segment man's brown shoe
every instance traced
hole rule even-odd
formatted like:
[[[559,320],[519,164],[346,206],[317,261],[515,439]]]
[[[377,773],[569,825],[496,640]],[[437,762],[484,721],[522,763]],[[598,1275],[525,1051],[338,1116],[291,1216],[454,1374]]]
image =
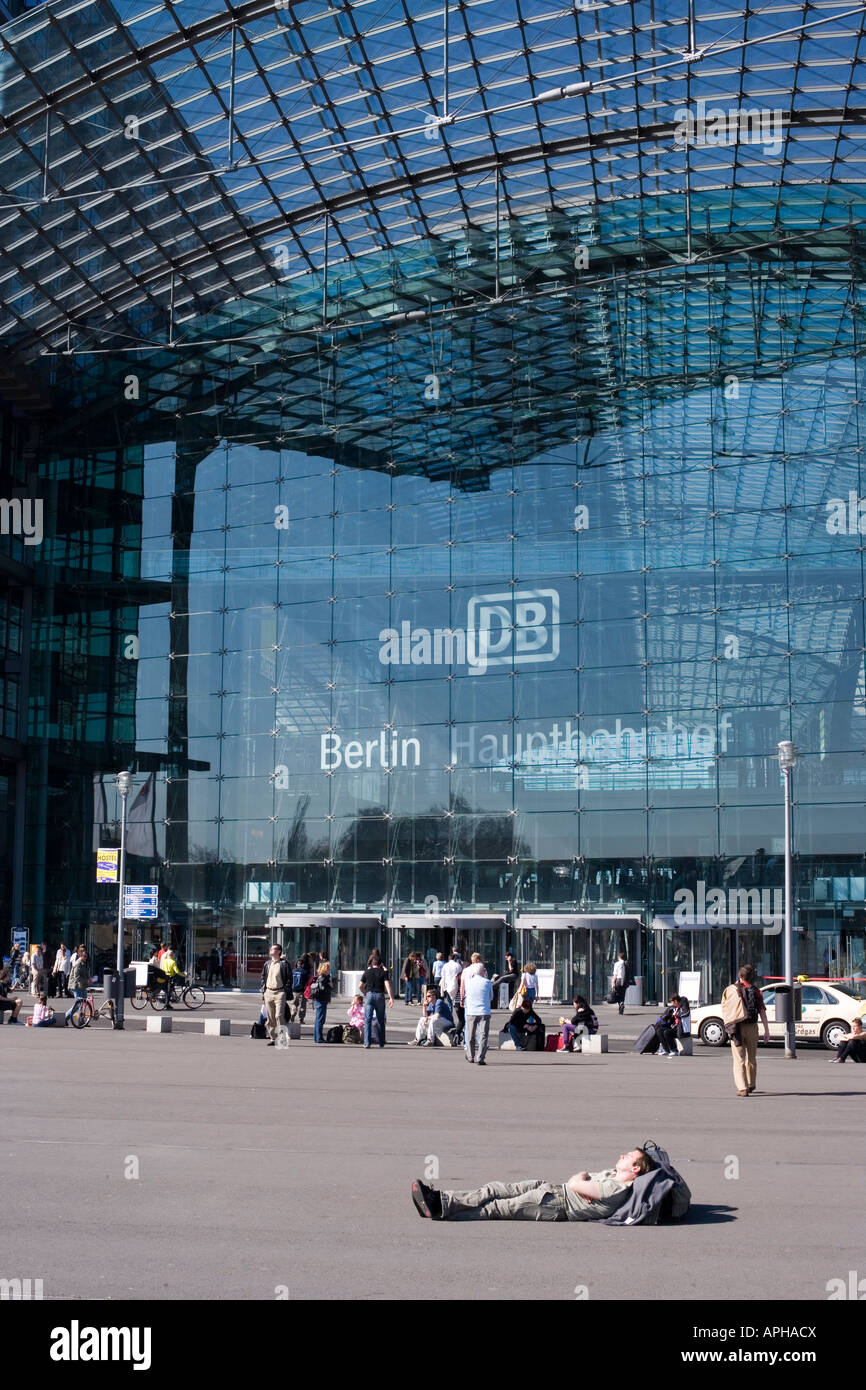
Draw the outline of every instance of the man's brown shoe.
[[[748,1095],[748,1091],[746,1090],[738,1090],[737,1093],[738,1096],[746,1096]]]

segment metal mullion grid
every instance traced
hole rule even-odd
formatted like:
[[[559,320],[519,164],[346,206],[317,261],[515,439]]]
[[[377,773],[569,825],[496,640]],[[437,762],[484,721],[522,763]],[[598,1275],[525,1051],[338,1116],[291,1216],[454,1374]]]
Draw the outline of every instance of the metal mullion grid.
[[[392,143],[397,150],[404,172],[408,175],[408,166],[399,151],[399,143],[394,139],[393,122],[386,108],[377,80],[376,72],[364,46],[364,36],[356,24],[354,7],[350,3],[342,12],[351,25],[354,37],[352,41],[360,53],[363,61],[362,69],[374,90],[375,97],[380,108],[380,113],[374,116],[375,122],[385,122],[391,134],[390,140],[386,138],[381,140],[381,144]],[[382,236],[387,244],[387,231],[378,212],[378,204],[372,199],[369,207],[378,226],[378,234]],[[366,180],[352,151],[348,151],[355,166],[356,175],[366,187]],[[371,95],[364,92],[362,81],[358,79],[359,92],[369,103]],[[418,218],[423,223],[424,218]]]
[[[400,6],[403,12],[408,33],[411,39],[419,77],[427,91],[431,112],[442,111],[442,99],[434,93],[430,75],[423,63],[421,49],[415,37],[413,21],[408,9],[407,0],[400,0]],[[451,177],[453,188],[459,202],[459,206],[467,224],[471,224],[470,210],[464,199],[457,166],[443,128],[440,134],[441,148],[445,158],[442,168],[442,178]],[[405,159],[400,155],[410,186],[419,221],[425,236],[431,237],[435,235],[419,197]],[[469,32],[464,10],[459,10],[463,14],[467,37]]]
[[[343,137],[346,133],[327,90],[327,78],[322,76],[319,66],[300,26],[295,32],[303,43],[304,52],[296,57],[307,62],[315,77],[314,85],[318,86],[323,95],[322,105],[327,116],[333,122],[334,128],[329,128],[323,120],[324,131],[330,137]],[[327,200],[322,183],[314,170],[316,165],[310,163],[300,142],[293,141],[294,149],[303,166],[308,178],[324,204]],[[316,152],[328,158],[351,159],[354,172],[348,173],[341,165],[340,172],[346,178],[358,178],[365,192],[367,186],[363,173],[350,147],[329,155],[325,149]],[[256,56],[244,37],[244,47],[249,53],[269,96],[279,112],[279,102]],[[336,219],[331,219],[331,226],[340,242],[347,258],[351,261],[351,250]],[[387,243],[387,233],[373,199],[368,204],[378,225],[379,231]],[[277,205],[282,209],[282,201],[268,182],[267,187]]]
[[[832,186],[836,181],[835,174],[840,162],[840,151],[844,136],[843,134],[846,122],[843,114],[840,119],[830,163],[834,177],[824,182],[823,202],[820,214],[820,225],[824,226],[828,213],[828,202]],[[849,107],[854,89],[854,77],[858,62],[858,55],[866,30],[866,12],[861,18],[860,30],[853,51],[842,103],[843,113]]]
[[[280,108],[277,98],[243,27],[238,25],[238,33],[243,51],[247,53],[265,89],[267,99],[278,113]],[[220,92],[210,77],[207,67],[194,46],[189,50],[214,99],[218,102],[228,123],[230,113],[224,102]],[[266,173],[258,166],[257,173],[258,182],[263,186],[274,205],[283,210],[283,205]],[[246,138],[242,134],[235,119],[234,124],[234,134],[237,141],[245,150],[251,165],[256,166],[256,157]],[[232,77],[237,83],[237,63]],[[171,0],[167,0],[168,7],[175,13]],[[214,174],[219,178],[219,171],[207,171]],[[231,197],[227,190],[224,196]]]
[[[531,109],[535,124],[535,129],[542,169],[546,182],[550,208],[556,210],[556,201],[550,167],[550,162],[544,158],[544,133],[539,112],[539,105],[535,104]],[[521,38],[527,85],[530,89],[535,81],[532,70],[529,55],[533,51],[526,32],[526,20],[521,7],[521,0],[514,0],[517,9],[519,30]],[[476,77],[481,79],[470,34],[469,43]],[[488,115],[487,125],[494,148],[496,148],[496,135]],[[505,201],[506,216],[510,216],[507,189]],[[501,188],[505,189],[504,179],[500,179]],[[479,90],[483,91],[479,79]],[[486,94],[484,100],[486,108]]]
[[[861,307],[852,259],[849,263],[849,283],[848,308],[851,318],[853,349],[851,353],[854,375],[855,401],[861,400],[862,374],[860,369],[861,353],[861,342],[858,330],[858,311]],[[862,410],[861,406],[854,409],[855,449],[857,461],[857,494],[860,499],[864,494],[864,467],[863,460],[864,438],[861,428]],[[866,662],[866,603],[860,603],[859,640],[864,662]],[[861,597],[866,595],[866,547],[859,546]]]
[[[52,304],[61,321],[41,325],[36,331],[44,342],[45,336],[71,323],[76,326],[79,332],[94,333],[100,326],[75,324],[75,320],[83,314],[89,314],[96,303],[108,312],[110,317],[115,318],[119,312],[113,305],[112,298],[119,291],[112,289],[108,299],[91,276],[83,275],[78,265],[63,253],[62,244],[55,242],[52,246],[53,252],[62,258],[81,288],[90,292],[90,303],[78,301],[72,312],[67,311],[59,301],[37,280],[30,280],[38,292]],[[114,263],[117,269],[125,270],[128,277],[136,286],[140,299],[149,302],[157,316],[164,316],[166,309],[145,286],[156,276],[163,276],[173,270],[171,263],[149,273],[146,280],[122,261],[102,232],[99,224],[92,221],[79,207],[75,214],[80,221],[86,221],[91,235],[101,246],[108,260]],[[152,240],[151,230],[137,219],[135,207],[118,193],[112,193],[111,197],[117,199],[122,213],[139,228],[139,232],[146,242]],[[54,113],[75,146],[88,158],[86,149],[67,119],[59,111]],[[186,220],[188,231],[201,240],[201,231],[180,204],[172,200],[176,219]],[[22,206],[20,215],[25,216],[40,240],[45,236],[44,231],[34,219],[29,208]],[[237,226],[249,233],[233,208],[223,200],[224,219],[234,220]],[[225,261],[215,265],[222,273],[225,280],[238,295],[242,289],[225,270]],[[116,107],[104,92],[105,108],[117,118]],[[37,86],[48,108],[49,95],[32,79]],[[120,293],[128,293],[128,287],[122,287]],[[118,119],[118,129],[122,128],[122,120]],[[152,162],[148,160],[153,171],[157,172]],[[34,331],[32,325],[28,325],[28,331]]]

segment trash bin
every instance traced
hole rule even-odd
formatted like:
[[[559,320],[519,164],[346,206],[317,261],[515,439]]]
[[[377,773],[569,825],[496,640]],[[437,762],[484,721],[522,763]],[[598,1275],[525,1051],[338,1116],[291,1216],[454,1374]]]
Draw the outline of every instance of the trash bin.
[[[775,989],[775,1022],[784,1024],[797,1023],[802,1020],[802,989],[798,984],[793,987],[783,984],[778,984]]]
[[[502,1010],[507,1010],[509,1005],[511,994],[511,987],[507,984],[500,984],[498,987],[498,1008]]]
[[[118,971],[104,971],[103,982],[104,999],[118,1001],[120,990],[120,976]]]

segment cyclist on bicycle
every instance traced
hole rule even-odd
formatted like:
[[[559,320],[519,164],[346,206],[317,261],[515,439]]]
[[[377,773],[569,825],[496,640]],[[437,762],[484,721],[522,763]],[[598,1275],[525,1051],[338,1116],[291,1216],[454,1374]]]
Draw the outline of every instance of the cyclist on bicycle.
[[[170,999],[172,987],[181,988],[187,983],[186,976],[179,966],[177,962],[172,948],[168,948],[162,958],[161,967],[163,973],[168,977],[166,1008],[171,1009]]]

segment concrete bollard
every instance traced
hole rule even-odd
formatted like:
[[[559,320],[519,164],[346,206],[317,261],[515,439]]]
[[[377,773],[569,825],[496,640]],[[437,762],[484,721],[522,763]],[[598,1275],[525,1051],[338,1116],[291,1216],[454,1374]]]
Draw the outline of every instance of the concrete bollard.
[[[677,1046],[680,1055],[687,1056],[693,1056],[693,1038],[690,1034],[677,1040]]]
[[[608,1052],[608,1035],[603,1033],[598,1033],[588,1036],[583,1036],[582,1041],[582,1049],[583,1053],[587,1053],[600,1054]]]
[[[231,1023],[229,1019],[223,1018],[211,1018],[204,1021],[204,1035],[223,1036],[228,1036],[231,1032]]]
[[[152,1017],[148,1017],[146,1021],[146,1031],[154,1033],[168,1033],[172,1031],[173,1018],[165,1015],[159,1015]]]

